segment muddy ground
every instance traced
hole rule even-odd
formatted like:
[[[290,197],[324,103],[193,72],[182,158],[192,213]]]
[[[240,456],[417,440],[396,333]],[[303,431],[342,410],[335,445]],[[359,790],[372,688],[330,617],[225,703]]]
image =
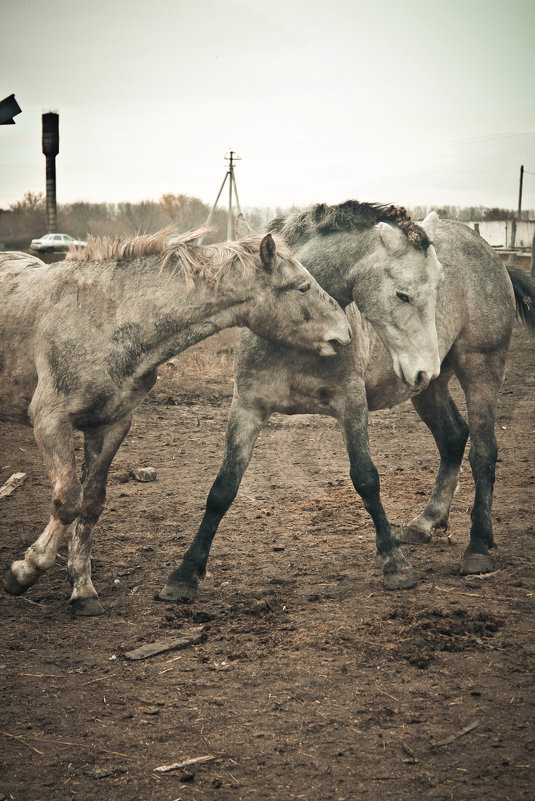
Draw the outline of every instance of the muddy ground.
[[[137,411],[135,423],[112,468],[107,507],[94,534],[94,581],[107,612],[99,618],[75,619],[71,615],[63,549],[54,568],[20,599],[1,594],[2,633],[0,663],[2,682],[0,749],[3,764],[0,798],[18,801],[180,801],[393,800],[517,801],[535,798],[535,732],[533,728],[534,606],[534,432],[535,342],[517,328],[500,399],[497,433],[500,448],[494,509],[497,572],[489,577],[462,578],[457,571],[467,539],[473,486],[466,460],[447,532],[428,545],[404,548],[421,577],[415,589],[393,593],[383,591],[372,526],[350,484],[346,454],[335,421],[314,416],[273,417],[261,436],[236,502],[221,525],[197,602],[183,606],[153,600],[193,536],[221,458],[231,391],[232,335],[227,332],[183,354],[174,367],[163,367],[157,387]],[[387,512],[395,523],[404,523],[421,508],[431,488],[437,459],[432,439],[409,405],[372,415],[369,430]],[[49,488],[29,430],[5,425],[0,435],[0,485],[16,470],[29,474],[24,484],[0,502],[1,564],[4,571],[42,531],[49,504]],[[152,641],[201,632],[203,643],[138,661],[127,660],[125,653]],[[155,483],[137,483],[129,471],[149,464],[158,471]],[[155,772],[156,767],[205,756],[214,758],[166,773]]]

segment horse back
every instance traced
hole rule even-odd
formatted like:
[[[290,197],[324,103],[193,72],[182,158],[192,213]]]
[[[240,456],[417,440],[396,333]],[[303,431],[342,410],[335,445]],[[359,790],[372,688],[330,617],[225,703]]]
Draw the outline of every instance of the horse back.
[[[444,268],[444,277],[438,293],[436,324],[441,358],[445,357],[454,344],[472,349],[486,351],[507,347],[514,323],[515,305],[513,289],[506,269],[498,255],[484,239],[464,224],[453,220],[440,220],[434,243],[438,258]]]
[[[30,268],[46,266],[44,262],[36,256],[20,251],[4,251],[0,253],[0,273],[7,272],[13,270],[17,270],[28,267]]]

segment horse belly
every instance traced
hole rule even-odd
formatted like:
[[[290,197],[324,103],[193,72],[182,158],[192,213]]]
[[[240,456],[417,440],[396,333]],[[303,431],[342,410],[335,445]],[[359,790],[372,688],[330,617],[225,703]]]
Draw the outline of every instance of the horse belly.
[[[333,376],[317,371],[319,373],[293,374],[288,382],[288,393],[284,404],[279,403],[280,408],[275,409],[286,414],[320,414],[338,417],[341,409],[345,407],[347,400],[346,393],[347,381],[344,381],[345,376],[340,376],[340,380],[333,380]]]
[[[272,406],[274,412],[288,415],[301,414],[320,414],[332,416],[336,416],[338,406],[334,404],[335,399],[335,395],[326,388],[318,388],[317,393],[302,394],[293,391],[283,402],[279,397]]]

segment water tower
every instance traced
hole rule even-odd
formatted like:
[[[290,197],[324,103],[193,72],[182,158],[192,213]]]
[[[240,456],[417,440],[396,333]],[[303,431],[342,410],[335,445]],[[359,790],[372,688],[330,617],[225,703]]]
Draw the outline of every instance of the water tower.
[[[55,159],[59,152],[59,114],[52,112],[47,112],[42,115],[42,151],[46,159],[46,199],[47,221],[47,230],[49,234],[57,231],[56,185],[56,174]]]

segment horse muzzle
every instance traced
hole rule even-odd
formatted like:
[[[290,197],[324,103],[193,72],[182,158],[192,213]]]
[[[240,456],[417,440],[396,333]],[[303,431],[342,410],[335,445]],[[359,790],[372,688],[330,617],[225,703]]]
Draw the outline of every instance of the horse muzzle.
[[[342,334],[337,334],[325,341],[319,343],[318,350],[319,354],[323,356],[333,356],[340,352],[341,348],[350,344],[352,337],[351,330],[348,325],[346,332]]]
[[[410,370],[402,365],[400,361],[394,359],[394,368],[397,375],[407,386],[412,393],[416,394],[421,392],[426,389],[429,385],[440,373],[440,366],[437,368],[422,368],[414,370]]]

